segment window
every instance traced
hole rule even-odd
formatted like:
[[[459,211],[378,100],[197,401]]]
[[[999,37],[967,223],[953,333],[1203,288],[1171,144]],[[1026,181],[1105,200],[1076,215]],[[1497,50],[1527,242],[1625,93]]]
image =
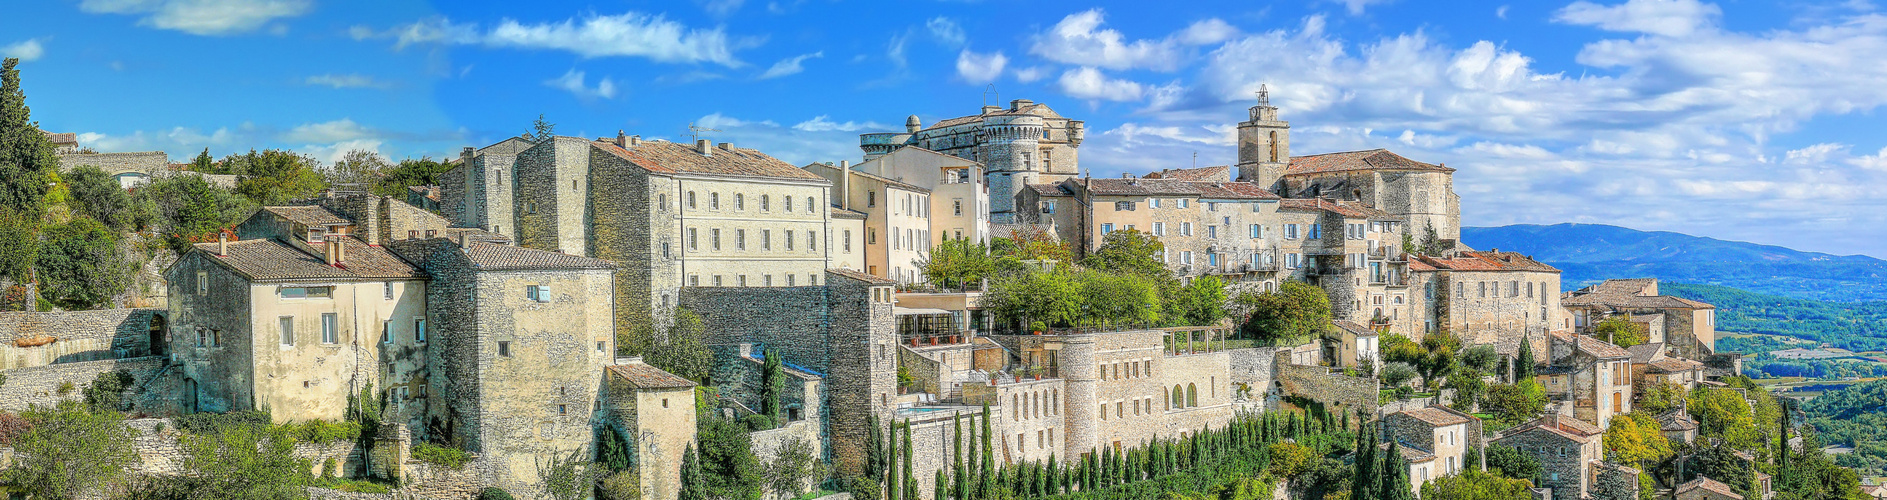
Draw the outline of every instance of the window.
[[[285,346],[290,346],[294,345],[294,321],[292,316],[284,316],[279,318],[280,334],[280,343]]]
[[[736,286],[741,287],[747,287],[747,275],[736,275]]]
[[[963,216],[963,205],[962,200],[958,199],[953,201],[954,216]]]
[[[1181,222],[1181,236],[1192,236],[1192,222]]]
[[[391,344],[393,339],[392,334],[392,320],[383,321],[383,329],[380,341],[383,343]]]
[[[762,230],[760,234],[762,235],[761,242],[761,250],[771,250],[770,241],[771,230]]]
[[[1217,202],[1206,202],[1206,206],[1208,211],[1217,211]]]
[[[1309,225],[1307,239],[1321,239],[1321,224],[1314,223]]]
[[[1114,230],[1114,224],[1110,223],[1105,223],[1101,225],[1101,234],[1104,236],[1110,233]]]
[[[734,196],[734,209],[738,211],[740,210],[744,210],[744,194],[736,193]]]
[[[851,239],[852,234],[850,229],[845,229],[842,234],[843,253],[850,253],[852,248]]]
[[[1208,253],[1208,265],[1211,266],[1215,266],[1215,267],[1219,265],[1219,254],[1215,253]]]
[[[423,343],[427,341],[427,336],[428,332],[427,327],[427,320],[422,317],[420,318],[415,318],[414,323],[415,341],[419,343]]]
[[[327,344],[334,344],[338,343],[337,318],[335,313],[325,313],[321,315],[321,327],[322,343]]]
[[[688,280],[688,286],[700,286],[699,281],[699,275],[689,275]]]
[[[721,242],[721,231],[718,227],[710,230],[710,241],[712,250],[718,251],[722,249]]]
[[[712,282],[713,286],[718,287],[723,286],[723,281],[721,275],[714,275],[712,278]]]
[[[1189,208],[1189,204],[1190,200],[1182,198],[1183,199],[1178,199],[1178,208],[1184,209]]]
[[[497,341],[498,356],[505,357],[509,357],[511,354],[511,341]]]
[[[815,213],[815,201],[813,197],[807,197],[805,200],[805,207],[807,213]]]
[[[695,191],[688,191],[686,199],[687,209],[697,209],[697,197]]]
[[[1185,265],[1191,265],[1193,261],[1192,257],[1193,255],[1192,251],[1188,250],[1181,252],[1181,263]]]
[[[718,193],[710,193],[710,201],[709,208],[716,210],[720,209],[720,199]]]
[[[201,271],[196,272],[196,286],[198,295],[206,295],[207,293],[208,285],[207,272]]]
[[[668,211],[669,209],[668,201],[666,197],[666,193],[658,193],[658,205],[662,211]]]
[[[790,274],[786,274],[786,286],[791,287],[796,285],[796,275]]]
[[[793,251],[794,234],[792,230],[786,230],[783,237],[784,249],[787,251]]]
[[[1250,238],[1262,238],[1262,226],[1258,224],[1250,224],[1248,230]]]
[[[1042,213],[1049,214],[1055,213],[1055,201],[1050,200],[1048,201],[1044,201],[1042,207]]]
[[[392,282],[388,282],[383,284],[383,296],[384,300],[393,300],[394,296],[394,286]]]
[[[736,250],[746,250],[745,239],[745,229],[738,229],[735,231],[736,241]]]
[[[818,232],[811,230],[807,231],[807,247],[808,251],[817,251],[818,247],[817,243],[819,238]],[[849,238],[849,230],[848,232],[848,240]]]
[[[526,291],[527,300],[543,303],[551,301],[550,287],[542,285],[528,285]]]
[[[867,207],[876,207],[876,191],[867,191]]]
[[[1300,254],[1296,253],[1290,253],[1286,255],[1286,267],[1289,269],[1296,269],[1300,267]]]
[[[326,299],[332,297],[332,287],[284,287],[280,289],[280,297],[284,299],[305,299],[309,298]]]
[[[1134,202],[1128,201],[1120,201],[1115,203],[1115,211],[1135,211],[1135,206]]]
[[[760,211],[770,211],[770,195],[763,195],[759,198],[760,202]]]
[[[1290,240],[1294,240],[1298,238],[1298,224],[1284,224],[1285,239]]]
[[[1208,225],[1208,238],[1218,238],[1218,226],[1214,225]]]

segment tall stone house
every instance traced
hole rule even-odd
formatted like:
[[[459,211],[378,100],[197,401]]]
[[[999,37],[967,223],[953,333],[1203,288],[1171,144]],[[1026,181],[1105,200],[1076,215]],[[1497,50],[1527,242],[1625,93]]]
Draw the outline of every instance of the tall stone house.
[[[1419,334],[1448,329],[1470,345],[1493,344],[1503,356],[1516,357],[1521,339],[1530,339],[1535,355],[1545,352],[1547,334],[1560,329],[1562,311],[1559,305],[1560,271],[1525,255],[1495,250],[1488,251],[1459,251],[1440,256],[1415,255],[1409,263],[1412,293],[1408,297],[1419,317],[1413,323],[1420,326]]]
[[[1014,198],[1030,184],[1054,183],[1078,174],[1078,150],[1085,137],[1085,122],[1064,117],[1045,105],[1024,99],[1012,100],[1008,108],[986,104],[978,114],[946,119],[925,127],[916,115],[907,118],[905,132],[862,133],[859,144],[868,161],[906,146],[914,146],[979,163],[984,166],[989,195],[989,217],[993,224],[1008,224],[1014,221],[1017,208]]]
[[[1480,453],[1484,447],[1481,421],[1473,416],[1441,405],[1404,410],[1382,416],[1384,430],[1394,437],[1394,443],[1406,457],[1413,456],[1421,460],[1409,459],[1409,476],[1414,490],[1418,492],[1425,483],[1446,475],[1455,475],[1470,465],[1470,453]],[[1481,458],[1477,456],[1472,459],[1478,463]]]
[[[440,175],[440,211],[457,226],[479,228],[499,235],[514,236],[516,227],[514,203],[515,169],[518,155],[536,144],[522,137],[512,137],[481,148],[464,147],[459,158],[459,165]]]
[[[1491,442],[1516,449],[1535,458],[1541,466],[1542,481],[1538,486],[1551,489],[1554,498],[1586,498],[1591,490],[1595,467],[1604,460],[1603,429],[1586,422],[1549,411],[1547,415],[1499,433]]]
[[[1650,335],[1648,341],[1664,343],[1677,357],[1700,360],[1715,354],[1714,343],[1716,339],[1715,306],[1703,302],[1659,294],[1657,278],[1615,279],[1562,294],[1561,302],[1567,313],[1566,328],[1581,333],[1588,333],[1602,321],[1616,315],[1623,315],[1644,326]]]
[[[1558,411],[1607,429],[1612,418],[1630,412],[1633,399],[1633,373],[1629,351],[1598,339],[1566,332],[1555,332],[1550,335],[1549,362],[1536,372],[1548,395],[1560,407]]]
[[[845,163],[837,166],[815,163],[804,168],[831,181],[831,199],[840,201],[838,205],[841,209],[853,210],[865,213],[862,241],[864,256],[863,270],[869,274],[903,283],[914,283],[924,281],[918,266],[932,245],[934,203],[931,189],[890,178],[849,168]]]

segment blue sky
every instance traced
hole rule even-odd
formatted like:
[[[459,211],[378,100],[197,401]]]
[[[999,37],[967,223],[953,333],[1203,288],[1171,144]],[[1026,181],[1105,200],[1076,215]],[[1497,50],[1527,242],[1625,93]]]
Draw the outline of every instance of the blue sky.
[[[908,114],[929,122],[975,112],[992,84],[997,102],[1026,97],[1088,122],[1080,163],[1097,176],[1179,167],[1233,162],[1232,128],[1262,82],[1293,125],[1294,155],[1382,147],[1456,169],[1467,225],[1575,222],[1607,223],[1845,254],[1887,255],[1887,137],[1877,113],[1887,96],[1887,16],[1867,0],[1444,2],[1353,0],[1316,2],[869,2],[722,0],[687,2],[444,2],[309,0],[64,0],[15,4],[0,22],[0,53],[22,57],[28,100],[44,129],[81,133],[84,144],[106,151],[165,150],[178,162],[207,147],[216,157],[251,148],[290,148],[328,161],[352,149],[374,149],[390,157],[443,156],[522,132],[542,112],[562,134],[680,139],[691,122],[722,130],[709,137],[763,150],[794,163],[857,159],[856,134],[898,128]]]

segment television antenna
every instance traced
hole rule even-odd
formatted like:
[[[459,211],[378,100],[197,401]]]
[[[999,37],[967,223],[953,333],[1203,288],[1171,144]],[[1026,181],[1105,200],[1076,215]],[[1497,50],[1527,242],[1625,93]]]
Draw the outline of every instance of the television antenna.
[[[702,136],[709,132],[719,132],[722,130],[698,126],[695,122],[690,122],[687,127],[687,132],[681,135],[687,136],[691,138],[691,142],[698,142]]]
[[[982,94],[982,105],[987,107],[992,96],[997,96],[999,102],[999,95],[993,83],[987,85]]]

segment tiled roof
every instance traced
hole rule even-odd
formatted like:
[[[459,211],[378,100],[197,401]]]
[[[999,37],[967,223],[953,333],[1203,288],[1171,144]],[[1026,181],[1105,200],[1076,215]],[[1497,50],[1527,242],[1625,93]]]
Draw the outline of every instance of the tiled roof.
[[[687,173],[812,180],[824,181],[822,177],[755,150],[735,147],[725,148],[721,145],[712,146],[711,154],[703,155],[694,146],[659,140],[642,142],[632,148],[626,149],[608,141],[593,141],[592,145],[651,172],[662,173]]]
[[[627,382],[634,387],[642,389],[674,389],[694,387],[696,383],[647,364],[638,362],[608,366],[608,371]]]
[[[217,255],[218,243],[198,243],[193,246],[203,252],[206,259],[219,263],[254,281],[415,279],[426,277],[421,271],[380,247],[368,245],[354,237],[341,238],[344,261],[334,266],[326,264],[324,255],[314,255],[275,239],[254,239],[229,242],[227,255]]]
[[[1377,336],[1378,332],[1363,325],[1347,320],[1333,320],[1333,325],[1353,335],[1359,336]]]
[[[1647,364],[1656,359],[1663,358],[1663,353],[1665,349],[1665,343],[1646,343],[1625,348],[1631,353],[1632,363],[1637,364]]]
[[[1035,192],[1040,196],[1057,197],[1061,197],[1072,196],[1072,194],[1063,189],[1059,184],[1025,184],[1027,188]]]
[[[1230,167],[1221,165],[1206,167],[1179,169],[1163,169],[1158,172],[1149,173],[1142,177],[1149,179],[1164,179],[1194,181],[1208,181],[1225,182],[1230,181]]]
[[[1411,417],[1431,426],[1440,426],[1453,425],[1468,422],[1468,418],[1432,407],[1414,409],[1404,410],[1398,413]]]
[[[1569,306],[1604,306],[1622,308],[1662,309],[1716,309],[1712,304],[1666,295],[1642,295],[1657,284],[1656,278],[1640,278],[1638,279],[1619,279],[1607,280],[1598,284],[1563,294],[1561,304]]]
[[[1043,103],[1033,103],[1018,110],[1012,111],[1007,108],[1003,108],[995,113],[971,115],[941,120],[922,129],[928,130],[953,126],[981,121],[985,117],[991,116],[1014,115],[1034,115],[1050,119],[1063,118]]]
[[[1279,199],[1276,195],[1260,187],[1248,183],[1188,181],[1163,179],[1123,178],[1094,178],[1084,180],[1092,194],[1108,196],[1192,196],[1219,199]]]
[[[1575,345],[1579,351],[1598,358],[1628,358],[1632,356],[1631,352],[1605,341],[1587,336],[1562,331],[1550,333],[1556,341]]]
[[[1695,420],[1688,416],[1687,411],[1680,409],[1673,409],[1657,416],[1656,418],[1661,424],[1661,430],[1666,431],[1683,431],[1694,430],[1698,428],[1698,424]]]
[[[855,270],[842,268],[832,268],[827,270],[828,273],[865,282],[874,285],[886,285],[895,284],[896,282],[891,280],[875,276]]]
[[[474,241],[480,241],[504,244],[509,244],[513,242],[510,238],[500,234],[489,232],[479,228],[449,228],[444,228],[443,232],[452,240],[456,241],[462,236],[468,238]]]
[[[834,206],[830,208],[830,216],[834,218],[861,219],[867,219],[869,215],[860,211],[842,208]]]
[[[930,189],[897,180],[869,173],[855,170],[849,170],[853,174],[868,179],[874,180],[901,189],[924,193],[931,193]]]
[[[1414,255],[1410,265],[1417,270],[1430,270],[1421,268],[1415,268],[1413,264],[1419,262],[1427,268],[1438,270],[1461,271],[1497,271],[1501,272],[1524,271],[1558,273],[1558,269],[1538,261],[1528,256],[1514,252],[1496,252],[1466,251],[1452,257],[1441,257],[1421,255]]]
[[[1384,149],[1370,150],[1292,157],[1286,171],[1285,176],[1350,171],[1375,170],[1454,172],[1451,168],[1419,162],[1406,158]]]
[[[614,269],[614,265],[606,261],[592,258],[515,246],[476,242],[464,249],[465,257],[482,270],[564,269]]]
[[[299,206],[275,206],[263,207],[263,209],[296,223],[311,226],[340,225],[348,225],[353,223],[321,206],[315,205],[301,205]]]
[[[1736,492],[1727,484],[1705,477],[1700,477],[1681,485],[1676,489],[1675,494],[1680,496],[1686,493],[1694,490],[1701,489],[1735,499],[1740,500],[1745,498]]]
[[[1406,461],[1410,463],[1420,463],[1434,460],[1436,457],[1433,453],[1396,442],[1395,446]]]
[[[1293,198],[1281,200],[1279,209],[1284,211],[1313,212],[1323,211],[1340,215],[1347,218],[1368,219],[1385,219],[1394,218],[1391,214],[1360,203],[1350,202],[1341,202],[1320,198]]]
[[[1680,358],[1665,358],[1648,363],[1647,373],[1678,373],[1696,370],[1703,368],[1703,364],[1696,361]]]

